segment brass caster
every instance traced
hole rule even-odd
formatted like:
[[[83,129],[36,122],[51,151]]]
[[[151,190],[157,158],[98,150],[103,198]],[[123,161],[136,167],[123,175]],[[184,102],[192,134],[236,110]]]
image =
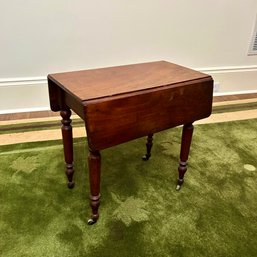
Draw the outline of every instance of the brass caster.
[[[183,179],[178,179],[176,187],[176,189],[178,192],[181,188],[184,181]]]
[[[151,158],[151,153],[150,155],[146,154],[143,156],[142,155],[142,160],[146,161],[149,160],[150,156]]]
[[[74,188],[75,184],[75,182],[74,181],[70,182],[70,180],[67,184],[68,188],[70,189]]]
[[[179,191],[181,187],[181,185],[177,185],[176,188],[177,191]]]
[[[89,224],[87,225],[92,225],[96,223],[98,221],[96,220],[95,220],[91,218],[90,218],[87,223]]]

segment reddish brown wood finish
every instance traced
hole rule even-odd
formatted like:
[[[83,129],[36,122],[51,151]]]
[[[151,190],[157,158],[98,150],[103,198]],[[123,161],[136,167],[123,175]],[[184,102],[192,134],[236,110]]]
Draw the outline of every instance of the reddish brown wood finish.
[[[142,91],[133,94],[116,97],[111,97],[88,101],[86,102],[85,109],[87,132],[90,148],[96,150],[101,150],[137,138],[166,129],[201,119],[210,115],[212,103],[212,81],[208,80],[203,82],[190,82],[185,85],[176,87],[170,86],[159,88],[154,90]]]
[[[194,128],[192,124],[190,122],[189,124],[185,124],[183,127],[182,134],[181,146],[180,155],[180,160],[178,169],[179,175],[178,181],[177,184],[177,190],[179,190],[183,183],[184,179],[184,174],[186,173],[187,169],[187,162],[189,154],[191,142],[192,140],[193,130]]]
[[[100,203],[100,183],[101,163],[101,156],[99,151],[91,151],[90,149],[88,157],[89,174],[90,190],[90,204],[92,209],[92,213],[91,218],[89,222],[90,225],[95,223],[99,217],[98,210]]]
[[[64,154],[66,165],[66,173],[68,180],[68,184],[67,184],[69,188],[73,188],[74,186],[73,176],[74,172],[73,167],[73,140],[72,133],[71,118],[70,120],[71,113],[70,109],[65,109],[67,110],[62,110],[60,113],[63,119],[62,120],[62,133],[64,150]]]
[[[95,223],[99,216],[98,209],[100,202],[100,150],[137,138],[148,135],[147,150],[146,156],[150,157],[152,144],[152,135],[157,132],[180,125],[185,125],[183,131],[178,185],[181,186],[186,168],[192,134],[192,122],[207,117],[211,114],[212,105],[213,79],[208,75],[171,63],[161,61],[156,62],[99,69],[53,74],[48,76],[49,93],[51,109],[55,111],[62,110],[65,125],[64,132],[64,148],[66,153],[65,158],[69,165],[72,161],[72,150],[67,150],[72,148],[71,137],[70,128],[69,119],[66,108],[70,108],[78,114],[85,122],[90,152],[88,160],[89,166],[89,175],[91,195],[92,218],[89,220],[89,224]]]
[[[85,100],[89,100],[134,92],[142,90],[147,90],[153,88],[161,87],[169,85],[174,85],[175,87],[182,82],[190,81],[205,78],[210,78],[208,75],[171,63],[164,61],[159,61],[157,62],[145,63],[98,69],[78,71],[53,74],[49,75],[49,79],[81,101]]]

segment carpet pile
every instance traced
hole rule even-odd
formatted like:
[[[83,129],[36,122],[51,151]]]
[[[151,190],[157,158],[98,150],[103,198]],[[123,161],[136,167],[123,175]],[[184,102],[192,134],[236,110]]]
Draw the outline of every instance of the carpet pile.
[[[145,152],[145,137],[102,151],[102,173],[100,218],[96,225],[88,226],[87,222],[90,212],[88,201],[88,173],[86,159],[88,150],[84,138],[74,139],[75,189],[69,190],[66,186],[66,178],[64,172],[62,144],[60,140],[0,146],[0,197],[1,201],[0,216],[0,255],[5,257],[24,256],[58,256],[62,257],[91,256],[97,257],[112,256],[178,256],[192,257],[211,256],[257,256],[257,119],[214,124],[196,125],[190,155],[188,169],[183,187],[179,193],[175,190],[181,133],[181,127],[155,134],[151,160],[142,162],[141,157]]]

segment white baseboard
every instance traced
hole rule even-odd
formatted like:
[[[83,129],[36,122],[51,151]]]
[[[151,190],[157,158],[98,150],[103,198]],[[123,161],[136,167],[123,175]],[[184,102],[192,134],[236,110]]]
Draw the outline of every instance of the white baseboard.
[[[257,93],[257,90],[244,90],[246,91],[241,90],[243,91],[238,91],[222,92],[214,92],[214,94],[212,95],[217,96],[226,96],[233,95],[246,94],[250,94]]]
[[[0,114],[27,112],[50,110],[49,104],[47,84],[47,77],[27,77],[25,78],[6,78],[0,79]],[[201,68],[195,69],[209,74],[213,77],[214,81],[220,84],[220,92],[215,92],[213,96],[231,95],[240,94],[257,93],[257,66],[243,66],[221,67]]]
[[[33,77],[27,78],[0,79],[0,114],[11,113],[25,112],[46,110],[50,110],[49,103],[48,94],[47,81],[46,77]]]
[[[257,65],[252,65],[250,66],[245,66],[223,67],[201,68],[200,67],[199,71],[209,74],[213,77],[215,83],[219,84],[219,91],[213,95],[228,95],[237,94],[252,93],[256,93],[257,89]]]
[[[19,113],[29,112],[44,111],[49,111],[50,109],[50,107],[46,106],[44,107],[27,108],[13,109],[0,110],[0,114],[4,114]]]
[[[47,78],[45,77],[25,77],[21,78],[8,78],[0,79],[0,87],[9,86],[16,86],[29,85],[42,84],[46,84],[47,82]]]
[[[240,72],[257,71],[257,65],[249,65],[245,66],[225,66],[217,67],[201,68],[197,68],[195,69],[201,72],[213,74],[220,73],[227,73]]]

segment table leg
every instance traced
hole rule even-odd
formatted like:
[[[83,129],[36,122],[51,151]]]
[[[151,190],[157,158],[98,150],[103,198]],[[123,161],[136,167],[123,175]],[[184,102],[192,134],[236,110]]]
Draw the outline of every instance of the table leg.
[[[184,176],[187,170],[187,162],[190,149],[191,142],[192,138],[193,132],[194,127],[192,123],[188,123],[190,124],[186,124],[183,126],[182,139],[181,143],[180,160],[178,169],[179,175],[179,179],[178,177],[177,185],[176,189],[179,190],[181,187],[184,181]]]
[[[101,163],[101,156],[99,151],[91,151],[90,149],[88,157],[89,172],[90,192],[90,204],[92,209],[92,213],[91,217],[88,221],[88,224],[91,225],[97,222],[97,221],[99,217],[98,209],[100,204],[100,183]]]
[[[73,176],[74,172],[73,165],[73,142],[72,133],[71,118],[70,120],[71,113],[70,109],[65,109],[67,110],[61,110],[60,114],[62,118],[62,136],[63,140],[64,154],[66,165],[66,174],[68,179],[68,183],[67,184],[69,188],[73,188],[75,184],[74,185]]]
[[[147,138],[147,142],[146,145],[147,153],[141,158],[146,161],[147,160],[151,157],[151,150],[153,143],[152,145],[153,138],[153,134],[149,134]]]

